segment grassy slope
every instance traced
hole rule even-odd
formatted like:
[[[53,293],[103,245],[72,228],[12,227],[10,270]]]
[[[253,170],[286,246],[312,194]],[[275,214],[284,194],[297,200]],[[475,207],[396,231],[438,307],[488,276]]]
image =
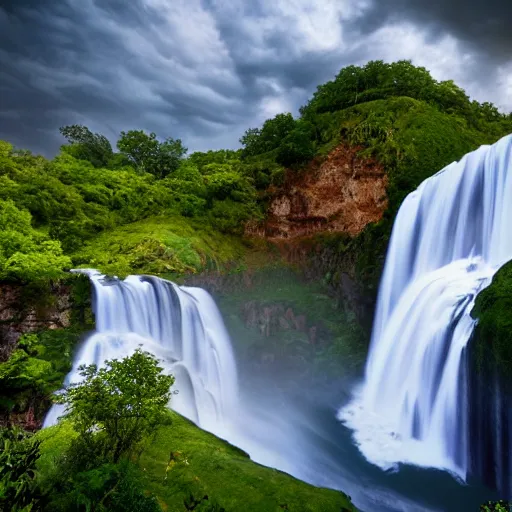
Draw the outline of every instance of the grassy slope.
[[[191,492],[196,497],[208,495],[210,503],[215,501],[228,512],[269,512],[286,510],[293,511],[351,512],[357,510],[343,493],[337,491],[317,488],[300,481],[282,472],[253,463],[244,452],[224,441],[200,429],[184,418],[172,412],[172,425],[161,427],[139,462],[145,476],[147,489],[157,496],[163,509],[167,511],[185,511],[183,501]],[[38,432],[38,437],[43,441],[41,446],[42,456],[39,462],[39,470],[43,473],[51,470],[52,460],[67,447],[74,434],[69,425],[65,424]],[[166,474],[170,452],[180,452],[176,463]]]
[[[181,274],[187,272],[195,273],[207,268],[217,268],[234,261],[242,260],[248,249],[239,237],[222,234],[207,225],[179,216],[162,216],[147,219],[119,227],[111,231],[101,233],[93,240],[87,243],[76,253],[72,256],[73,262],[76,266],[85,267],[91,266],[99,269],[103,272],[122,276],[132,273],[171,274]]]

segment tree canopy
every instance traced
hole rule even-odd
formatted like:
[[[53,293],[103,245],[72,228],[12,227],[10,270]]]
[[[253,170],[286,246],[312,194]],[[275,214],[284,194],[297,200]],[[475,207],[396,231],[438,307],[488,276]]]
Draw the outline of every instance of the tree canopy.
[[[187,151],[180,139],[167,138],[164,142],[159,142],[153,132],[148,135],[143,130],[132,130],[127,132],[121,132],[121,136],[117,143],[118,148],[140,172],[148,172],[161,179],[172,173],[178,169],[181,160]]]
[[[75,158],[88,161],[92,163],[94,167],[106,167],[109,163],[113,156],[113,151],[110,142],[104,135],[93,133],[86,127],[82,125],[68,125],[60,128],[60,132],[68,141],[71,145],[67,149]]]
[[[75,429],[84,437],[88,437],[92,444],[100,444],[102,453],[115,464],[125,454],[133,450],[134,446],[152,432],[154,428],[164,420],[166,415],[166,408],[171,396],[170,390],[175,378],[170,375],[164,375],[155,356],[138,348],[132,355],[121,360],[110,360],[105,362],[105,367],[98,369],[97,365],[83,366],[79,370],[83,380],[79,384],[71,385],[58,398],[59,402],[66,404],[68,418],[72,420]]]

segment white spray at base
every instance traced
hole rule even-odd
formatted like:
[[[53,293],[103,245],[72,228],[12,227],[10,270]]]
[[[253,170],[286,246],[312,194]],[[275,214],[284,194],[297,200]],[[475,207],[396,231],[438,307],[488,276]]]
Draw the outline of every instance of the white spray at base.
[[[425,181],[405,199],[395,220],[380,288],[364,384],[356,391],[353,401],[339,411],[338,418],[354,431],[354,439],[367,460],[385,469],[395,468],[400,462],[448,470],[462,479],[466,478],[469,467],[470,448],[467,437],[467,379],[464,352],[476,322],[470,316],[476,295],[491,282],[492,277],[502,264],[512,259],[512,136],[507,136],[491,146],[483,146]]]
[[[200,288],[180,287],[168,281],[148,276],[129,276],[123,281],[115,279],[109,280],[95,270],[83,270],[88,274],[94,288],[93,303],[97,330],[87,338],[75,357],[72,370],[65,379],[65,386],[81,380],[78,368],[82,365],[96,364],[99,368],[109,359],[121,359],[132,354],[139,346],[155,355],[166,373],[174,374],[176,381],[173,387],[178,393],[172,395],[171,406],[177,411],[204,429],[224,438],[230,430],[230,418],[236,417],[238,396],[236,366],[229,338],[220,314],[211,296]],[[55,424],[64,412],[63,406],[54,405],[45,419],[44,427]]]

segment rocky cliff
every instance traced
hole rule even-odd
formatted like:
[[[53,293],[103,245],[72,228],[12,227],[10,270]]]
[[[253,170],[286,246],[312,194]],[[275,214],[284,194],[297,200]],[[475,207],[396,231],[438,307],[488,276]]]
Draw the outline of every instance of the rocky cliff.
[[[386,187],[388,182],[386,173],[381,165],[374,160],[357,157],[360,148],[341,145],[336,148],[323,160],[316,159],[302,171],[288,171],[283,186],[273,192],[266,219],[262,224],[248,226],[247,235],[264,237],[272,240],[287,239],[307,236],[320,232],[336,232],[356,236],[370,223],[380,220],[387,207]]]
[[[0,283],[0,362],[6,360],[16,345],[17,341],[22,334],[47,329],[56,329],[69,327],[71,320],[72,303],[71,296],[71,287],[67,285],[61,285],[49,286],[47,290],[33,290],[20,285]]]

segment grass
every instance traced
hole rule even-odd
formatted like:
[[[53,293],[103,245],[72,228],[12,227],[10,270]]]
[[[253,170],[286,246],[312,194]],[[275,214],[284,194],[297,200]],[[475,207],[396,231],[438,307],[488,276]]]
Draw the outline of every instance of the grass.
[[[299,512],[351,512],[357,510],[342,492],[315,487],[300,481],[283,472],[262,466],[252,461],[243,451],[200,429],[191,422],[172,411],[172,424],[160,428],[138,462],[143,474],[146,489],[155,495],[164,511],[185,511],[184,501],[192,493],[197,499],[207,495],[209,504],[216,503],[229,512],[280,512],[284,510]],[[67,422],[37,433],[38,438],[42,441],[41,448],[42,455],[37,464],[41,474],[51,472],[57,458],[69,445],[75,433]],[[169,464],[171,452],[175,460]]]
[[[164,274],[168,275],[188,273],[196,273],[209,268],[219,268],[231,262],[243,259],[248,248],[239,237],[222,234],[207,225],[181,216],[160,216],[147,219],[119,227],[111,231],[101,233],[93,240],[85,244],[79,251],[72,255],[73,264],[80,267],[95,267],[108,274],[115,274],[121,277],[133,273],[147,273],[160,275]]]

